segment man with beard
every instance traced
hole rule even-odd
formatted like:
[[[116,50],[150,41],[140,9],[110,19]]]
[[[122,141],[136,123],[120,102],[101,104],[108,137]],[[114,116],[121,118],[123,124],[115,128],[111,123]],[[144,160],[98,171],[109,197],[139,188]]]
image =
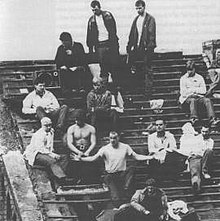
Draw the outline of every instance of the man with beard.
[[[148,179],[145,184],[145,188],[137,190],[131,199],[130,203],[128,204],[121,205],[118,212],[115,215],[114,221],[158,221],[163,220],[166,215],[167,211],[167,197],[164,192],[164,191],[160,189],[155,186],[155,180],[153,179]]]

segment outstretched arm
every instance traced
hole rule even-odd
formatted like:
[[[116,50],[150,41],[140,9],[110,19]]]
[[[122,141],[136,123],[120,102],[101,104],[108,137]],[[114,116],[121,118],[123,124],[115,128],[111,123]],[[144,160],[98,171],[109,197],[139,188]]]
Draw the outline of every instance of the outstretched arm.
[[[99,153],[96,153],[95,155],[87,157],[81,157],[80,160],[83,161],[88,162],[92,162],[96,160],[100,157]]]

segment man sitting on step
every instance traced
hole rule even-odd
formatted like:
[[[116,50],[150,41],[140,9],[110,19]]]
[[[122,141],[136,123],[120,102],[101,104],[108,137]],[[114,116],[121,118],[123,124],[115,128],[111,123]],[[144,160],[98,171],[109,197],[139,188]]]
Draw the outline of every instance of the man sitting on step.
[[[183,107],[188,106],[190,110],[190,120],[193,126],[197,122],[199,117],[198,116],[199,107],[202,105],[206,110],[210,125],[216,126],[216,125],[220,123],[220,122],[215,116],[213,105],[212,101],[207,97],[205,97],[206,91],[206,86],[203,77],[195,72],[195,62],[191,60],[188,60],[186,66],[187,73],[180,78],[180,96],[179,101],[182,105]]]
[[[65,180],[66,177],[65,170],[68,162],[66,157],[55,153],[54,150],[53,146],[54,142],[54,131],[52,127],[52,123],[51,119],[47,117],[43,117],[41,120],[41,128],[33,134],[30,144],[26,147],[24,154],[25,159],[26,159],[31,166],[36,165],[45,166],[48,171],[52,181],[57,185],[62,185]]]
[[[191,181],[193,189],[194,194],[197,194],[201,189],[201,175],[206,179],[210,179],[210,175],[209,175],[208,171],[211,161],[213,153],[214,142],[212,138],[210,138],[210,130],[208,126],[209,125],[203,125],[201,129],[201,133],[197,136],[190,136],[189,134],[184,137],[182,136],[180,140],[180,149],[179,151],[188,157],[189,168],[191,175]]]
[[[63,134],[65,119],[68,112],[68,108],[67,105],[62,105],[60,108],[60,106],[57,99],[52,92],[49,91],[45,89],[45,83],[44,79],[39,77],[34,80],[34,87],[35,89],[30,93],[29,93],[23,101],[23,105],[22,112],[27,115],[32,115],[36,114],[36,115],[40,120],[44,117],[50,117],[53,121],[54,126],[55,124],[55,132],[60,135],[62,132]]]

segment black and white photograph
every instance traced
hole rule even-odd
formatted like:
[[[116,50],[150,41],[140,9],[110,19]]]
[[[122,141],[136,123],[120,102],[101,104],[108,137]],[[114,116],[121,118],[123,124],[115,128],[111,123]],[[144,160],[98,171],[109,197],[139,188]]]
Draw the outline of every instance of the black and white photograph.
[[[220,0],[41,0],[0,0],[0,221],[220,221],[220,216]]]

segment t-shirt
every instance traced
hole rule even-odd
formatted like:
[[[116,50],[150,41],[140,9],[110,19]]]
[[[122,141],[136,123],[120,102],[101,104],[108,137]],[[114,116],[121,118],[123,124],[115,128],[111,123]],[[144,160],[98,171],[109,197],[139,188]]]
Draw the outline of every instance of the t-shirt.
[[[105,170],[109,173],[114,173],[120,171],[125,171],[126,169],[126,160],[127,156],[131,156],[133,153],[133,152],[132,148],[128,145],[120,142],[118,148],[113,148],[111,144],[109,144],[103,147],[98,151],[98,155],[103,158],[104,158],[105,168]]]
[[[137,25],[138,35],[138,42],[137,42],[139,46],[141,35],[142,35],[143,23],[145,16],[146,15],[143,16],[139,16],[137,20],[136,27]]]
[[[98,40],[100,41],[104,41],[108,40],[108,32],[104,24],[103,18],[101,14],[100,16],[96,16],[96,20],[98,31]]]

